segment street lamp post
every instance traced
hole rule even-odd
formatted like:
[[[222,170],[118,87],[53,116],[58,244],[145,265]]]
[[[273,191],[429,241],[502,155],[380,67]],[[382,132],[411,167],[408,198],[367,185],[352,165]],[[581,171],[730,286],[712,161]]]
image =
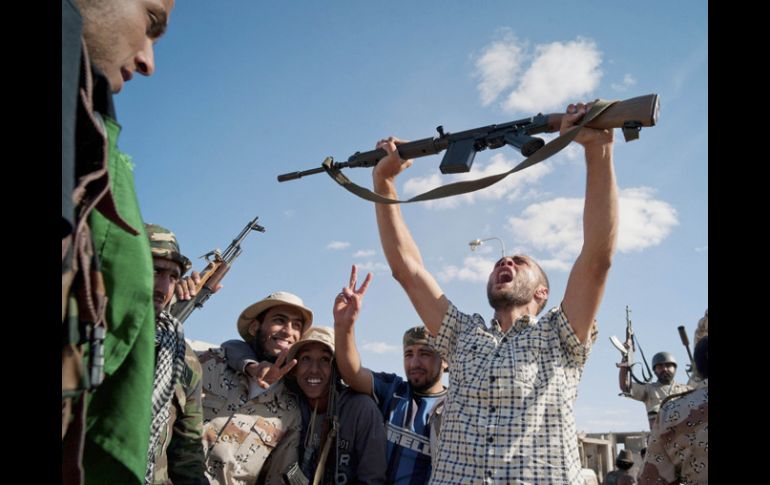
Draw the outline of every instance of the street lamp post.
[[[475,251],[476,248],[481,245],[485,242],[491,240],[496,240],[500,242],[502,251],[502,256],[500,257],[505,257],[506,252],[505,249],[505,245],[502,239],[498,237],[491,237],[484,239],[478,239],[472,240],[469,244],[471,251]]]

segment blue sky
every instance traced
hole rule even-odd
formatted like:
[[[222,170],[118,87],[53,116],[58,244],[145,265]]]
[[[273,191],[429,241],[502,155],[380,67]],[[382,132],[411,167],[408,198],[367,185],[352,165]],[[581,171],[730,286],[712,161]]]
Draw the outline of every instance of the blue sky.
[[[372,204],[347,193],[323,174],[285,183],[275,181],[278,174],[317,167],[327,155],[343,161],[354,152],[372,149],[378,139],[392,134],[408,140],[434,136],[438,124],[453,132],[564,109],[569,102],[596,98],[620,100],[651,93],[661,95],[659,126],[642,130],[640,139],[627,144],[616,131],[615,161],[621,196],[621,230],[618,249],[598,318],[600,334],[584,372],[575,409],[578,430],[592,432],[646,429],[644,405],[618,396],[616,366],[620,354],[608,343],[610,334],[623,338],[626,305],[630,305],[635,329],[648,359],[658,350],[671,350],[684,365],[687,358],[675,328],[684,324],[690,336],[708,304],[708,67],[707,2],[597,2],[427,1],[416,2],[178,1],[167,34],[156,46],[156,73],[150,78],[135,77],[115,99],[119,120],[124,127],[119,146],[133,156],[140,203],[145,220],[172,228],[198,271],[205,265],[195,257],[227,244],[255,214],[268,231],[247,236],[242,254],[224,281],[225,288],[186,321],[187,338],[216,343],[236,337],[235,320],[244,307],[277,290],[296,292],[316,314],[315,324],[332,325],[332,299],[347,280],[352,263],[375,275],[356,331],[364,365],[376,370],[403,373],[400,346],[402,331],[420,321],[402,290],[391,277],[380,247]],[[485,279],[500,251],[494,240],[471,253],[467,242],[475,238],[501,237],[510,251],[529,253],[544,265],[551,280],[551,304],[559,303],[582,236],[580,223],[585,177],[582,149],[577,146],[474,195],[406,206],[402,209],[428,267],[450,299],[464,311],[491,316],[485,293]],[[399,190],[404,198],[456,178],[439,174],[440,156],[421,158],[400,177]],[[478,153],[470,177],[507,171],[523,158],[515,150],[506,148]],[[371,169],[356,169],[345,172],[356,182],[371,188]],[[683,364],[677,379],[686,380]]]

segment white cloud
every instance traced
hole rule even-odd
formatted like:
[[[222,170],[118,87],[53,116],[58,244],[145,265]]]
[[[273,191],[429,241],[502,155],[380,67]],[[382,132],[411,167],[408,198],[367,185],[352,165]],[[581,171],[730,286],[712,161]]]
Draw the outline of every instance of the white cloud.
[[[618,249],[622,252],[629,252],[640,251],[648,247],[659,245],[670,233],[674,226],[678,225],[677,213],[675,209],[667,203],[653,198],[654,189],[647,187],[623,189],[620,194],[621,199],[620,212],[620,229],[618,241]]]
[[[375,251],[373,249],[369,249],[367,250],[362,250],[356,251],[353,255],[354,258],[370,257],[375,255]]]
[[[703,246],[694,248],[696,252],[701,253],[709,252],[708,251],[708,245]]]
[[[383,342],[365,342],[361,347],[362,350],[378,354],[395,353],[399,353],[401,349],[399,346],[393,345]]]
[[[391,272],[389,266],[379,262],[375,262],[369,261],[362,263],[356,264],[359,271],[366,271],[374,273],[384,273],[388,274]]]
[[[555,259],[563,262],[569,259],[573,259],[580,251],[582,244],[582,211],[583,203],[582,199],[570,198],[557,198],[549,201],[533,204],[524,209],[522,217],[512,217],[508,219],[508,227],[516,235],[519,242],[551,255]]]
[[[554,269],[568,270],[582,247],[582,216],[584,201],[578,198],[557,198],[549,201],[533,204],[524,209],[522,217],[509,218],[508,227],[517,237],[518,241],[550,256],[545,264]],[[667,203],[653,198],[654,190],[647,187],[639,187],[620,190],[620,221],[618,241],[618,252],[640,251],[649,247],[659,245],[678,223],[676,210]]]
[[[502,41],[495,42],[485,49],[484,53],[476,64],[476,76],[482,79],[478,87],[481,94],[482,105],[486,106],[508,89],[512,89],[503,101],[503,108],[510,112],[520,112],[535,113],[539,111],[554,110],[563,111],[568,103],[580,100],[593,91],[598,85],[602,75],[600,68],[601,55],[594,40],[579,37],[572,41],[536,45],[532,54],[526,53],[527,45],[510,36]],[[500,68],[494,69],[482,60],[491,62],[496,59],[503,64]],[[524,60],[533,59],[522,75],[518,75]]]
[[[326,249],[336,250],[340,250],[348,248],[351,244],[348,242],[337,241],[333,241],[328,244],[327,243]]]
[[[522,63],[525,59],[524,49],[526,48],[526,44],[521,44],[511,32],[507,30],[504,39],[492,43],[484,48],[475,63],[476,69],[475,76],[481,79],[476,89],[479,90],[483,107],[491,104],[503,91],[512,87],[516,81]]]
[[[433,209],[443,209],[454,208],[462,204],[473,204],[478,200],[499,200],[504,198],[509,201],[534,196],[531,192],[531,186],[539,181],[544,176],[552,171],[551,165],[547,162],[541,162],[509,176],[494,185],[478,191],[423,203],[425,207]],[[475,171],[463,174],[454,175],[449,178],[443,178],[438,174],[433,174],[426,177],[418,177],[409,179],[404,183],[403,190],[406,197],[412,197],[444,184],[460,181],[477,179],[506,172],[514,168],[517,163],[507,158],[505,153],[498,153],[492,156],[488,164],[477,164]]]
[[[454,280],[477,283],[478,282],[486,283],[496,259],[485,258],[478,256],[469,256],[464,259],[462,268],[450,264],[437,273],[437,278],[443,282],[450,282]]]
[[[296,211],[293,209],[288,209],[283,212],[285,217],[290,218],[292,218],[295,214]]]
[[[636,80],[629,74],[625,74],[622,83],[612,83],[611,86],[612,89],[618,91],[626,91],[630,87],[636,84]]]

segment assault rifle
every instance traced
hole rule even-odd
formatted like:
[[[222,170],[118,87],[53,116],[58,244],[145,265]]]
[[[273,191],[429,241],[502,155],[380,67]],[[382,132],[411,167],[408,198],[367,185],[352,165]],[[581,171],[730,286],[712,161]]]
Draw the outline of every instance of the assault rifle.
[[[642,349],[639,345],[638,340],[635,335],[630,317],[630,309],[626,305],[626,340],[622,343],[614,336],[609,337],[611,342],[621,353],[622,357],[621,362],[626,362],[632,379],[641,384],[649,382],[652,378],[652,373],[647,362]],[[642,370],[642,377],[643,381],[637,378],[633,372],[633,366],[637,364],[634,361],[634,356],[637,346],[639,346],[639,350],[642,356],[642,360],[645,366]]]
[[[486,149],[495,149],[507,145],[517,148],[527,158],[544,146],[545,142],[541,138],[533,137],[534,134],[558,132],[564,112],[545,115],[541,113],[535,116],[501,124],[495,124],[451,134],[444,131],[443,125],[436,127],[439,136],[426,138],[398,145],[398,151],[402,159],[417,158],[436,154],[447,149],[439,168],[443,174],[463,173],[470,171],[476,153]],[[626,141],[636,139],[642,127],[654,126],[657,122],[659,107],[658,95],[652,94],[616,102],[585,126],[590,128],[601,129],[622,128]],[[373,167],[387,154],[382,148],[361,153],[357,152],[350,156],[346,162],[336,162],[332,160],[330,164],[309,170],[286,173],[278,176],[278,181],[283,182],[334,169],[361,167]]]
[[[244,227],[241,232],[221,254],[218,248],[200,257],[207,259],[208,264],[200,274],[200,281],[196,286],[196,294],[191,300],[181,301],[173,305],[170,311],[180,322],[184,322],[194,309],[201,308],[211,295],[221,280],[229,270],[233,262],[242,252],[240,244],[252,229],[259,232],[265,232],[265,228],[257,223],[258,215]]]

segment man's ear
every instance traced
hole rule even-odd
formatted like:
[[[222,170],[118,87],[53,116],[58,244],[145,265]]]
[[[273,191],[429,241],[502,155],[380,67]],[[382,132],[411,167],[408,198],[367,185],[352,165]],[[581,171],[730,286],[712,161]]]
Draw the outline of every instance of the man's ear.
[[[251,322],[248,328],[248,331],[249,335],[256,337],[257,333],[260,323],[259,321],[255,319],[255,320]]]
[[[536,290],[534,294],[535,298],[541,301],[547,300],[549,295],[549,291],[547,287],[540,285]]]

